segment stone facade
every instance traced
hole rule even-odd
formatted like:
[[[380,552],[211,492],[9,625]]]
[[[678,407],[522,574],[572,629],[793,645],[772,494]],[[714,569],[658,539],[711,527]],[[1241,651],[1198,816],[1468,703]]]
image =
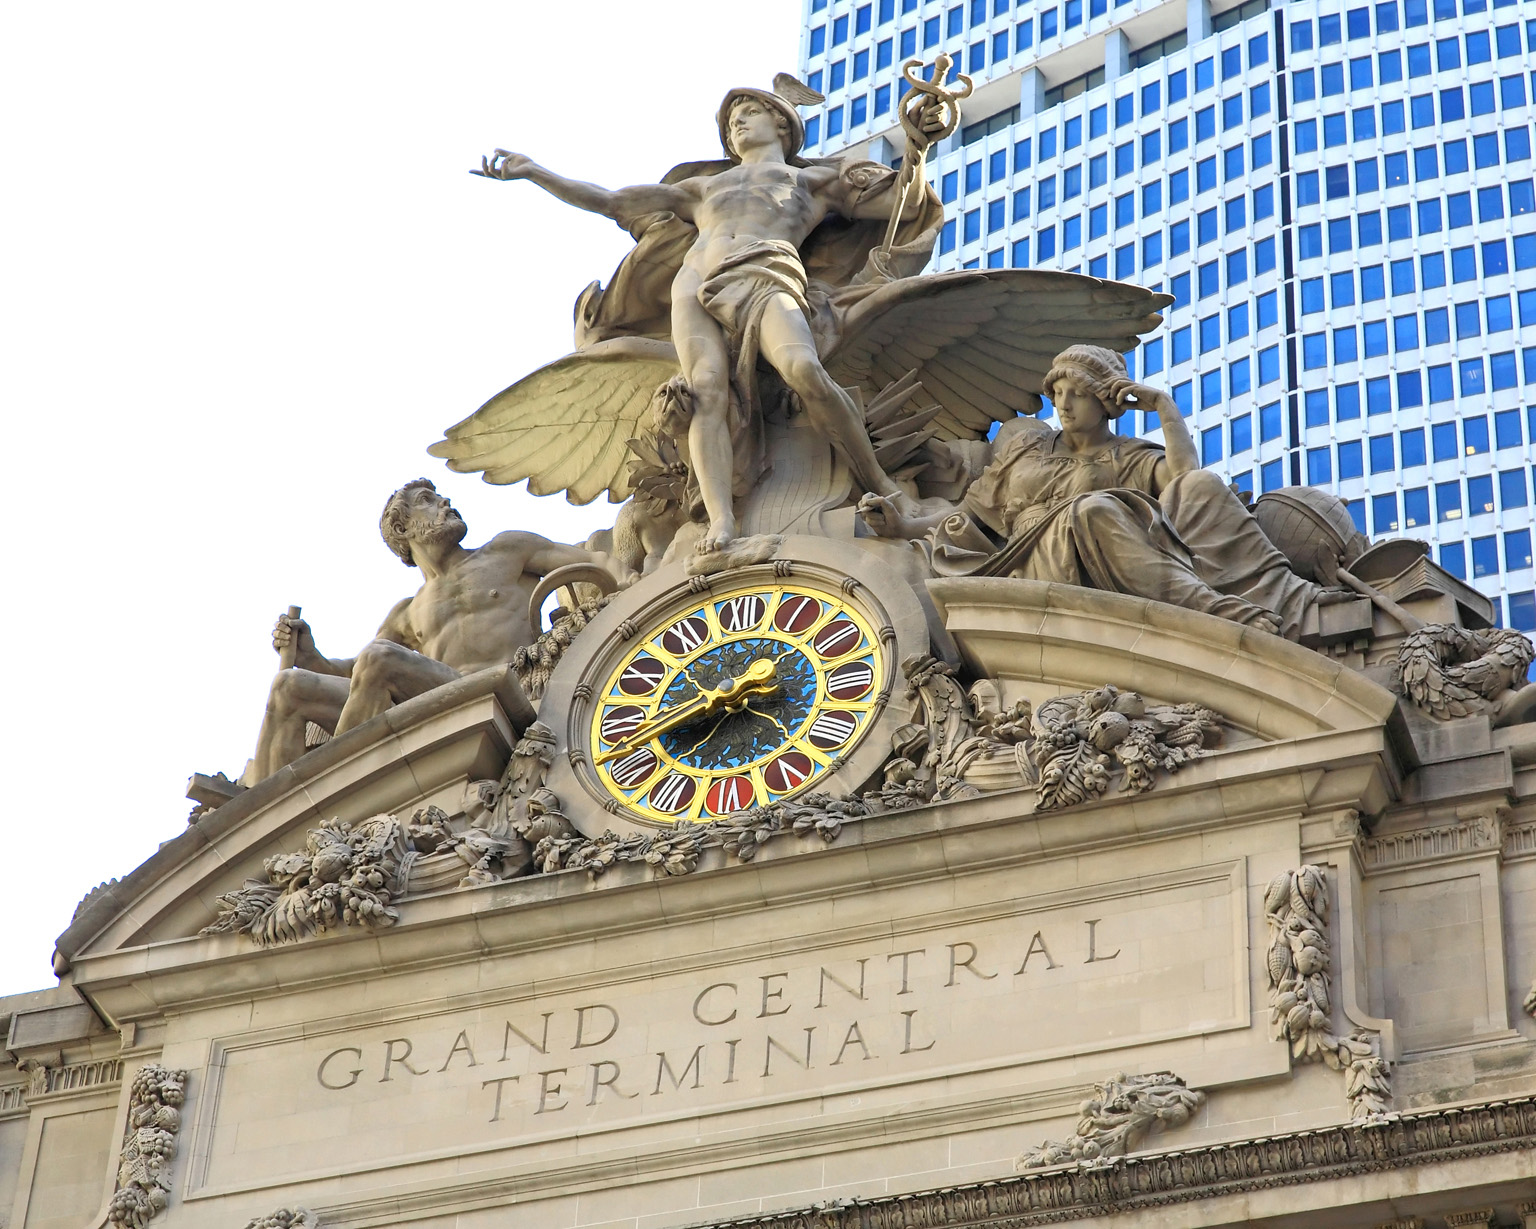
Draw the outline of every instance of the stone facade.
[[[476,782],[498,779],[517,742],[491,672],[403,705],[205,816],[142,867],[93,896],[60,941],[61,987],[8,1003],[16,1078],[0,1092],[0,1187],[17,1226],[82,1226],[123,1207],[128,1145],[164,1104],[143,1090],[176,1086],[174,1147],[152,1179],[165,1197],[135,1224],[206,1226],[290,1222],[328,1225],[496,1225],[510,1211],[532,1226],[1035,1224],[1278,1224],[1374,1225],[1415,1215],[1427,1226],[1487,1206],[1499,1226],[1521,1223],[1536,1140],[1536,1025],[1521,1006],[1536,973],[1536,847],[1528,838],[1536,740],[1528,725],[1492,732],[1484,715],[1432,726],[1359,672],[1266,634],[1135,599],[1021,581],[935,581],[930,593],[966,667],[997,680],[1006,705],[1114,685],[1224,714],[1224,744],[1143,792],[1109,792],[1075,807],[1039,810],[1031,785],[845,817],[833,841],[776,829],[747,861],[707,843],[686,875],[643,859],[478,883],[423,876],[392,902],[394,925],[344,927],[264,948],[242,933],[206,931],[223,896],[327,817],[346,823],[437,808],[451,829],[486,800]],[[1361,1079],[1379,1089],[1369,1114],[1355,1112]],[[1277,1002],[1307,985],[1305,1020]]]

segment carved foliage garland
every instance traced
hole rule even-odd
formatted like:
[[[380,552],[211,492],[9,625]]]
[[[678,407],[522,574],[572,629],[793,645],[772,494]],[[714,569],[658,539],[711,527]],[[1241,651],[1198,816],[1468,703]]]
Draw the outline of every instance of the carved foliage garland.
[[[269,1214],[251,1219],[244,1229],[319,1229],[320,1219],[313,1211],[302,1207],[280,1208]]]
[[[387,927],[399,918],[390,901],[402,894],[417,852],[411,847],[405,825],[390,815],[380,815],[353,825],[333,819],[308,832],[304,851],[266,858],[264,866],[268,881],[248,880],[242,888],[218,897],[219,913],[214,923],[203,929],[202,934],[244,933],[262,946],[291,941],[324,931],[346,927]]]
[[[1275,876],[1265,892],[1265,908],[1269,932],[1268,971],[1271,990],[1271,1036],[1288,1041],[1293,1058],[1300,1062],[1319,1061],[1345,1073],[1346,1092],[1354,1119],[1376,1120],[1387,1116],[1391,1098],[1389,1063],[1379,1054],[1379,1035],[1359,1028],[1343,1039],[1331,1031],[1332,1006],[1330,986],[1331,956],[1328,927],[1328,889],[1325,868],[1310,865]]]
[[[544,874],[583,868],[594,880],[618,862],[647,863],[671,876],[693,872],[703,849],[720,848],[739,861],[752,861],[761,845],[779,833],[816,834],[828,845],[839,837],[844,821],[867,817],[870,808],[856,800],[839,800],[819,792],[797,799],[754,808],[703,824],[682,821],[661,832],[624,836],[608,831],[593,840],[579,836],[543,838],[534,850],[535,868]]]
[[[1185,764],[1208,755],[1223,737],[1217,714],[1195,704],[1149,705],[1140,695],[1110,686],[1047,700],[1034,711],[1026,700],[1003,709],[997,684],[983,679],[964,694],[950,667],[926,655],[903,662],[915,719],[897,730],[881,788],[864,796],[878,810],[898,810],[969,797],[1013,783],[1038,786],[1037,811],[1056,810],[1101,798],[1116,779],[1125,793],[1141,793],[1155,787],[1158,772],[1173,773]]]
[[[188,1073],[184,1070],[172,1071],[158,1065],[147,1065],[137,1072],[131,1086],[127,1128],[120,1156],[117,1189],[109,1205],[108,1224],[143,1229],[156,1214],[166,1208],[171,1185],[170,1166],[175,1153]]]
[[[1034,738],[1028,750],[1038,778],[1038,811],[1052,810],[1102,798],[1114,776],[1122,776],[1121,792],[1138,793],[1152,789],[1159,769],[1171,774],[1187,763],[1205,756],[1222,738],[1217,714],[1194,704],[1148,705],[1141,696],[1108,685],[1092,691],[1045,700],[1034,714]]]
[[[1187,1088],[1183,1080],[1169,1072],[1133,1076],[1119,1075],[1096,1087],[1095,1096],[1081,1105],[1081,1115],[1074,1134],[1066,1141],[1049,1141],[1025,1153],[1016,1166],[1022,1170],[1071,1162],[1102,1161],[1121,1156],[1136,1148],[1153,1131],[1182,1125],[1205,1103],[1205,1093]]]

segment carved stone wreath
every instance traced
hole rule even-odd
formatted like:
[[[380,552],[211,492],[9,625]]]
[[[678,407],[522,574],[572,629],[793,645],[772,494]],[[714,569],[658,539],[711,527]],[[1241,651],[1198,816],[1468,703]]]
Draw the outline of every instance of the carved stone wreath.
[[[1484,713],[1497,713],[1511,695],[1527,685],[1527,671],[1536,655],[1536,646],[1520,632],[1499,628],[1472,630],[1449,624],[1429,624],[1409,632],[1399,648],[1395,666],[1397,689],[1418,707],[1440,720]]]

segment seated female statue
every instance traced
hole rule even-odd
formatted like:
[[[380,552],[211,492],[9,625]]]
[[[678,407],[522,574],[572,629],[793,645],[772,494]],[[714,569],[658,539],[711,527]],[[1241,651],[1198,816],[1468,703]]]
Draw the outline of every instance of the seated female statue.
[[[878,535],[917,541],[937,574],[1010,576],[1084,586],[1162,601],[1297,638],[1306,609],[1324,590],[1294,573],[1232,490],[1216,475],[1200,468],[1195,442],[1169,394],[1130,380],[1120,354],[1098,347],[1077,344],[1057,355],[1043,388],[1057,411],[1059,430],[1025,417],[1004,425],[994,442],[992,459],[958,504],[916,516],[904,516],[885,498],[868,494],[860,503],[860,515]],[[1166,445],[1111,433],[1110,421],[1132,407],[1156,411]]]

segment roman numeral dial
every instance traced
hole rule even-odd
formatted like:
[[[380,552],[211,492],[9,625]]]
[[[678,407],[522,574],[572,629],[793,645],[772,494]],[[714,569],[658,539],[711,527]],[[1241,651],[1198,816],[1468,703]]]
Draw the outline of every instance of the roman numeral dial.
[[[797,580],[746,585],[681,600],[633,640],[598,692],[590,724],[591,760],[603,790],[626,810],[652,822],[707,821],[815,789],[822,776],[866,734],[890,685],[892,665],[867,612],[839,588]]]

